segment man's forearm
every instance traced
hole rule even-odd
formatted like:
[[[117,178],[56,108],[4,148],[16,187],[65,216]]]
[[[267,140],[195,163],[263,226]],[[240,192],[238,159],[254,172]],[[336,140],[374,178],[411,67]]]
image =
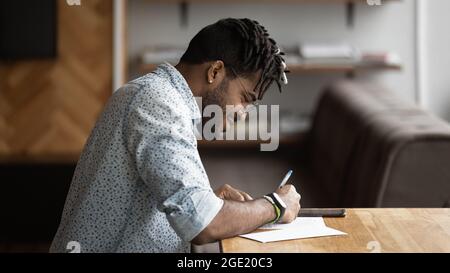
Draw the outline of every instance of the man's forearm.
[[[264,199],[262,198],[251,201],[243,202],[224,200],[224,204],[222,208],[212,221],[192,242],[196,244],[203,244],[223,239],[250,232],[263,225],[271,221],[276,217],[273,205]]]

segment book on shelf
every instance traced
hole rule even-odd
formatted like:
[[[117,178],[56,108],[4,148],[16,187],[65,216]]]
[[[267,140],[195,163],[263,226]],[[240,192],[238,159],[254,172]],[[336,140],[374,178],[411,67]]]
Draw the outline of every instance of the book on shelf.
[[[360,64],[362,66],[381,66],[385,65],[396,66],[401,66],[401,60],[399,56],[395,53],[391,52],[366,52],[361,55],[361,59]]]
[[[392,52],[383,51],[375,52],[362,52],[356,47],[343,43],[315,44],[309,44],[303,43],[286,51],[284,58],[287,64],[293,66],[302,66],[306,67],[311,66],[328,68],[346,66],[370,67],[401,66],[401,61],[399,56]],[[185,47],[179,46],[165,46],[162,45],[149,47],[141,52],[140,59],[141,65],[157,65],[166,62],[173,64],[177,63],[185,52]]]
[[[153,47],[149,47],[142,52],[140,57],[141,63],[145,65],[150,64],[160,64],[166,62],[168,62],[172,64],[176,64],[185,52],[185,48],[173,46],[157,46]]]
[[[340,43],[338,44],[328,43],[330,44],[300,44],[298,53],[301,59],[301,64],[311,64],[318,65],[322,64],[331,65],[340,65],[353,64],[358,62],[360,58],[359,50],[347,44]]]

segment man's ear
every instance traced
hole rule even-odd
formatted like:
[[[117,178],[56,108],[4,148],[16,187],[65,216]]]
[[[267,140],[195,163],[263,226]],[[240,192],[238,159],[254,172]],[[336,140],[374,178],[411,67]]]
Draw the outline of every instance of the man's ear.
[[[208,84],[218,85],[225,79],[226,75],[226,70],[223,61],[218,60],[218,61],[211,62],[209,67],[207,71],[207,80]]]

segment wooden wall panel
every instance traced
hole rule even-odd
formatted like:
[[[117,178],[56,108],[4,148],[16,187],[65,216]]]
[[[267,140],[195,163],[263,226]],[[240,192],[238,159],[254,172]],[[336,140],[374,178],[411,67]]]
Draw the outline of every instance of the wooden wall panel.
[[[58,0],[58,55],[56,59],[0,63],[0,157],[3,161],[16,160],[30,160],[48,161],[61,159],[76,160],[101,110],[112,91],[112,59],[113,11],[112,0],[95,0],[81,1],[81,6],[68,6],[65,0]]]

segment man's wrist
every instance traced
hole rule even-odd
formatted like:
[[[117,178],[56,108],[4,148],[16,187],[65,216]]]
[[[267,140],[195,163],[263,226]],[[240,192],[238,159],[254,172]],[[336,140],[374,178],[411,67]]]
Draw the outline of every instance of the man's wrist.
[[[275,205],[279,210],[280,214],[277,221],[283,217],[286,211],[287,207],[285,203],[281,198],[276,192],[274,192],[267,195],[267,196],[271,198],[275,204]]]
[[[281,212],[280,208],[276,205],[275,201],[269,196],[266,195],[262,197],[270,203],[274,212],[275,216],[275,217],[267,223],[275,223],[279,221],[281,217]]]

